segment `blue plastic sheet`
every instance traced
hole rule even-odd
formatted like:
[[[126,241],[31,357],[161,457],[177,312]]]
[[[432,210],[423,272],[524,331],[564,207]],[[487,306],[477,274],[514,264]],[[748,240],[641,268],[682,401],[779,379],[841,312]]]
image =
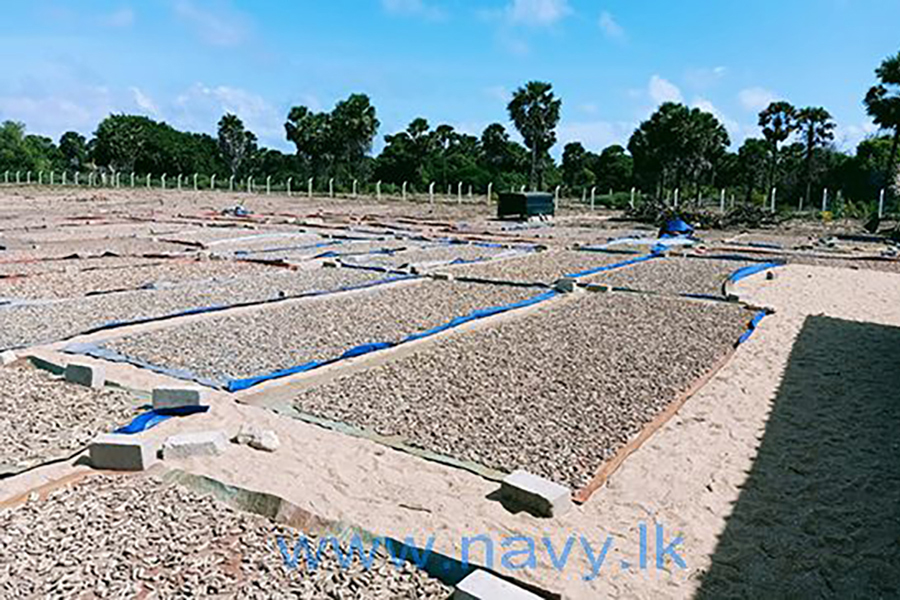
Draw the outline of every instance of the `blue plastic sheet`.
[[[765,311],[759,311],[753,318],[750,322],[747,330],[742,334],[737,343],[738,346],[746,342],[753,334],[757,328],[762,319],[766,317],[768,313]]]
[[[657,258],[661,258],[660,254],[655,252],[622,262],[590,269],[576,273],[564,275],[568,278],[575,278],[575,279],[588,276],[602,272],[614,270],[623,267],[648,261]]]
[[[743,279],[760,272],[770,269],[782,266],[785,263],[777,262],[768,262],[766,263],[761,263],[741,268],[736,271],[729,276],[729,281],[735,283]]]
[[[194,414],[204,413],[209,410],[209,406],[189,406],[185,407],[162,409],[152,409],[136,417],[127,425],[115,430],[115,433],[124,434],[136,434],[151,428],[171,418],[175,417],[188,416]]]

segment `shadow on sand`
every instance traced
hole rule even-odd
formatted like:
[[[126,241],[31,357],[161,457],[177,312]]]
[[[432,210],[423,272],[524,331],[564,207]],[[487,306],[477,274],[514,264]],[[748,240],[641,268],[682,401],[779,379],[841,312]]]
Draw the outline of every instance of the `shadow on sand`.
[[[793,348],[756,460],[714,553],[710,570],[704,576],[697,598],[900,598],[900,328],[816,316],[807,318]]]

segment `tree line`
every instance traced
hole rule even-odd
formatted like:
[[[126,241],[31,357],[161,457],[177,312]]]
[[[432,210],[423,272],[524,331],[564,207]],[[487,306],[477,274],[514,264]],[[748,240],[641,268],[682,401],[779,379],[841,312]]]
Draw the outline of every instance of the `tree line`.
[[[677,103],[665,102],[634,131],[626,147],[613,145],[594,153],[577,141],[565,145],[559,164],[551,156],[562,106],[550,83],[531,81],[514,92],[506,110],[523,143],[513,140],[503,123],[492,123],[477,137],[445,124],[432,125],[423,117],[414,118],[404,130],[385,136],[385,148],[375,157],[371,150],[380,125],[375,108],[366,94],[354,94],[336,104],[331,111],[316,112],[304,106],[291,107],[284,126],[286,139],[296,147],[292,154],[262,147],[237,115],[225,114],[218,123],[217,136],[182,131],[144,116],[110,115],[99,124],[90,141],[76,131],[63,134],[57,144],[50,138],[26,133],[22,123],[7,121],[0,125],[0,171],[122,172],[215,175],[219,177],[293,179],[335,180],[338,189],[347,189],[354,179],[365,185],[378,181],[399,186],[405,182],[420,193],[433,183],[439,191],[453,189],[461,182],[482,192],[491,183],[495,189],[552,189],[561,185],[569,195],[586,195],[589,189],[624,191],[634,187],[660,199],[678,191],[683,197],[708,196],[723,188],[747,202],[764,202],[774,187],[780,197],[812,204],[814,193],[824,187],[841,192],[846,199],[870,203],[883,188],[896,195],[900,145],[900,54],[886,58],[875,72],[878,81],[862,99],[868,113],[885,134],[865,138],[850,156],[834,146],[835,121],[824,107],[796,107],[784,100],[773,102],[759,114],[760,136],[748,138],[732,153],[727,128],[711,113]]]

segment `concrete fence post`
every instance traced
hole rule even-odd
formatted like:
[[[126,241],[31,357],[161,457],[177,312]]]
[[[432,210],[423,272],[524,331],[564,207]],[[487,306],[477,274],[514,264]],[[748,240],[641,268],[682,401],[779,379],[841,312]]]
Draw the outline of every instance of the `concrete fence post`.
[[[194,191],[198,191],[199,190],[198,183],[198,173],[194,173],[193,176],[193,185]]]
[[[271,193],[271,176],[267,176],[266,179],[266,195],[270,195]]]
[[[130,187],[133,188],[135,187],[135,173],[132,171],[130,174]]]
[[[558,207],[560,197],[561,187],[560,185],[557,185],[554,190],[554,207]]]
[[[878,215],[879,219],[883,218],[884,212],[884,206],[885,190],[881,188],[879,196],[878,211]]]
[[[176,178],[177,184],[176,182],[176,187],[179,192],[182,188],[182,175],[179,173]]]
[[[406,202],[407,196],[407,183],[405,180],[402,185],[402,200]]]
[[[216,188],[215,184],[216,176],[216,175],[217,174],[213,173],[210,178],[210,189],[214,191]]]
[[[458,204],[462,204],[462,189],[463,183],[459,181],[458,185],[457,194],[457,198]]]
[[[777,186],[772,188],[771,197],[771,212],[773,213],[777,212],[776,211]]]
[[[292,194],[291,189],[292,177],[288,177],[286,184],[286,190],[289,198]]]
[[[429,185],[429,201],[432,205],[434,202],[434,194],[435,182],[431,182]]]
[[[630,191],[630,199],[629,204],[631,209],[635,209],[635,202],[636,188],[632,187]]]
[[[520,191],[520,193],[525,193],[526,191],[526,185],[522,185]]]
[[[146,177],[146,188],[150,190],[152,183],[152,176],[149,172]]]
[[[720,191],[720,212],[724,214],[725,212],[725,198],[726,192],[724,187]]]
[[[64,171],[62,173],[62,183],[61,185],[65,186],[67,183],[67,173],[68,172]]]
[[[358,185],[358,180],[354,178],[352,185],[352,197],[355,198],[357,197]]]
[[[31,171],[27,171],[26,176],[26,184],[30,185],[31,183]]]
[[[247,193],[253,194],[253,178],[252,176],[248,176],[246,186]]]
[[[595,210],[596,191],[596,187],[592,187],[590,193],[590,201],[591,211]]]
[[[49,183],[51,186],[54,185],[54,181],[55,171],[52,171],[51,169],[50,176],[50,181]]]
[[[312,200],[313,194],[313,185],[314,181],[312,177],[311,176],[308,180],[308,198]]]
[[[680,189],[676,188],[674,192],[674,208],[678,208],[679,203],[679,199]]]
[[[493,183],[489,182],[487,186],[486,202],[489,206],[490,202],[491,204]]]
[[[335,197],[334,192],[334,178],[330,178],[329,181],[329,195],[330,199]]]
[[[821,208],[821,212],[825,212],[827,209],[828,192],[828,188],[826,187],[823,191],[822,204]]]
[[[16,184],[19,185],[20,183],[20,171],[16,171],[15,180],[16,180]]]
[[[234,191],[234,187],[235,175],[231,175],[229,179],[229,192],[233,192]]]
[[[380,201],[382,196],[381,195],[381,186],[382,182],[380,180],[376,182],[376,199]]]
[[[80,173],[77,171],[76,170],[74,177],[75,182],[75,186],[78,186],[79,184],[79,179]]]

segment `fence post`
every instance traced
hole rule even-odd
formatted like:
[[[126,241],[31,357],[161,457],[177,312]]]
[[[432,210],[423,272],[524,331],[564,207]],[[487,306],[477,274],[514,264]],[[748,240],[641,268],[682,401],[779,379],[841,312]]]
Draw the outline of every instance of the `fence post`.
[[[352,186],[352,197],[355,198],[357,197],[358,184],[358,180],[354,178]]]
[[[39,171],[38,174],[38,185],[42,185],[42,179],[43,171]]]
[[[291,196],[291,189],[292,177],[288,177],[286,184],[288,198],[289,197]]]
[[[492,193],[493,183],[489,181],[487,188],[486,202],[489,206],[490,205],[492,197]]]
[[[193,183],[194,191],[198,191],[198,173],[195,172],[193,176]]]
[[[77,170],[75,173],[75,186],[79,186],[79,176],[80,174]]]
[[[15,180],[16,178],[16,184],[19,185],[20,183],[20,171],[16,171],[16,175]]]
[[[167,174],[164,173],[161,178],[161,185],[163,190],[167,189],[166,188],[166,184]]]
[[[595,210],[596,188],[597,187],[592,187],[591,190],[590,206],[592,211]]]
[[[525,193],[526,191],[526,185],[522,185],[520,191],[520,193]]]
[[[7,169],[4,173],[4,183],[7,184],[9,183],[9,172]]]
[[[407,183],[405,180],[402,185],[402,200],[406,202],[407,196]]]
[[[312,200],[313,194],[313,179],[311,176],[308,180],[308,198]]]
[[[880,191],[878,209],[878,215],[879,219],[883,217],[884,213],[884,204],[885,190],[881,189]]]
[[[27,171],[26,176],[26,184],[29,185],[31,184],[31,171]]]
[[[329,196],[330,198],[334,198],[334,179],[333,177],[329,179]]]
[[[214,172],[211,176],[210,181],[210,189],[214,191],[216,189],[215,187],[215,183],[216,175]]]
[[[680,189],[675,189],[674,194],[674,208],[678,208],[679,203],[679,199]]]
[[[632,187],[630,191],[630,208],[633,209],[635,208],[635,197],[636,191],[635,187]]]
[[[177,182],[176,188],[180,191],[182,188],[182,175],[179,173],[176,178]]]
[[[429,185],[429,201],[432,205],[434,202],[434,192],[435,182],[431,182]]]
[[[826,187],[823,191],[823,196],[822,203],[821,212],[825,212],[827,210],[828,188]]]
[[[233,192],[234,191],[234,187],[235,175],[231,175],[229,179],[229,192]]]
[[[146,177],[146,188],[149,189],[151,188],[152,183],[152,177],[150,173],[148,173]]]
[[[269,174],[266,179],[266,195],[270,195],[271,193],[271,177]]]
[[[560,196],[561,186],[557,185],[554,190],[554,210],[555,212],[558,208]]]
[[[457,195],[458,199],[458,204],[462,204],[462,182],[459,182],[458,185]]]
[[[135,173],[132,171],[130,174],[130,187],[133,188],[135,187]]]
[[[67,183],[67,173],[68,172],[64,171],[62,173],[62,183],[61,185],[65,186]]]
[[[51,186],[54,185],[54,179],[55,171],[51,170],[50,175],[50,184]]]
[[[381,201],[381,183],[383,183],[379,180],[376,184],[376,194],[377,200]]]
[[[720,192],[720,212],[724,214],[725,212],[725,188],[722,188]]]
[[[253,178],[252,176],[248,176],[246,185],[247,193],[253,193]]]
[[[772,189],[771,202],[771,212],[774,213],[776,212],[776,203],[777,191],[777,187],[773,187]]]

